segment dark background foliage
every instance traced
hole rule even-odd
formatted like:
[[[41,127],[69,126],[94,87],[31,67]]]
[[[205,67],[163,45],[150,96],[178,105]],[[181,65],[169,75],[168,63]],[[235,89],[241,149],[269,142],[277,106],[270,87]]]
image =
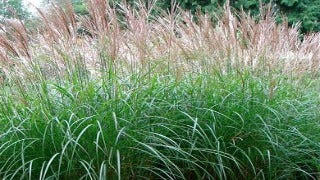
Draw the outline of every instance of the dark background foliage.
[[[260,2],[266,4],[271,2],[273,8],[279,16],[286,16],[290,25],[295,24],[293,23],[301,22],[301,28],[302,32],[316,31],[320,31],[320,0],[260,0],[262,1],[254,0],[230,0],[230,4],[234,9],[239,10],[243,9],[248,12],[250,11],[253,15],[259,14]],[[227,0],[177,0],[181,7],[190,10],[194,12],[200,9],[201,11],[210,13],[211,12],[218,12],[219,10],[224,4]],[[159,3],[163,8],[170,8],[171,0],[160,0]]]
[[[16,16],[20,17],[21,18],[25,18],[29,16],[29,14],[28,12],[23,5],[22,0],[0,0],[0,16],[5,18]],[[14,8],[14,13],[13,11]]]
[[[249,10],[252,15],[259,15],[260,3],[266,4],[271,3],[274,11],[279,17],[282,16],[287,17],[290,25],[296,23],[301,22],[301,31],[305,33],[312,31],[320,31],[320,0],[259,0],[230,0],[230,5],[236,10],[240,10],[242,9],[249,13]],[[198,10],[209,13],[214,12],[219,12],[219,11],[226,1],[227,0],[177,0],[177,3],[183,8],[195,12]],[[170,7],[173,1],[169,0],[159,0],[158,3],[161,7],[165,9]],[[128,0],[133,1],[135,0]]]

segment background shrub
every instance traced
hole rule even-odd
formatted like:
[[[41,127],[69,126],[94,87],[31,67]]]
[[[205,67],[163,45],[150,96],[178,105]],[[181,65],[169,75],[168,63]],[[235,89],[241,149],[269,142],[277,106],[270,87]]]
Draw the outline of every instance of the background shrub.
[[[320,31],[320,0],[260,0],[262,1],[254,0],[231,0],[230,4],[235,10],[239,10],[243,9],[247,12],[249,12],[253,15],[258,15],[260,12],[260,2],[267,4],[271,2],[274,11],[279,17],[282,16],[287,17],[289,25],[301,22],[301,32],[306,33],[312,31]],[[228,1],[224,0],[175,0],[181,7],[194,13],[199,10],[209,13],[215,12],[220,12],[222,6]],[[85,4],[85,0],[72,0],[76,13],[81,14],[87,14]],[[163,9],[170,9],[174,1],[168,0],[158,0],[157,5]],[[126,0],[127,2],[132,3],[137,2],[137,0]],[[119,2],[122,0],[114,0],[113,1]],[[51,0],[54,1],[60,1],[58,0]],[[280,17],[278,21],[281,21]]]
[[[302,32],[316,31],[320,30],[320,0],[276,0],[272,1],[268,0],[262,0],[263,3],[268,3],[272,2],[273,6],[279,15],[284,15],[288,17],[288,21],[290,25],[295,24],[293,23],[301,22],[301,28]],[[176,0],[183,8],[188,9],[194,12],[198,9],[200,9],[204,12],[218,11],[219,7],[223,6],[223,4],[227,1],[223,0]],[[260,5],[259,6],[259,1],[255,0],[233,0],[235,1],[230,1],[230,5],[239,11],[242,7],[245,11],[249,11],[253,14],[258,14]],[[163,7],[169,7],[171,0],[160,1]]]
[[[266,0],[262,0],[261,2],[266,4],[271,2],[275,12],[280,16],[285,15],[283,16],[288,17],[288,21],[289,25],[301,22],[301,31],[304,33],[312,31],[320,31],[320,0]],[[177,3],[183,8],[195,12],[198,10],[209,13],[214,12],[219,12],[221,7],[226,3],[226,0],[177,0]],[[230,0],[230,5],[237,10],[243,9],[247,12],[251,12],[254,16],[259,14],[260,1],[255,0]],[[172,0],[162,0],[158,1],[158,5],[164,9],[170,8],[172,4]],[[73,0],[78,2],[79,4],[79,0]],[[128,0],[132,2],[136,0]]]

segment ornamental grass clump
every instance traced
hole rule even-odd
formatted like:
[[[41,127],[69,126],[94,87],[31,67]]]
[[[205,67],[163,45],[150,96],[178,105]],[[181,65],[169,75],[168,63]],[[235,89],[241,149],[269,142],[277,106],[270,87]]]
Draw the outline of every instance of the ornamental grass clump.
[[[140,2],[131,6],[125,3],[114,4],[104,0],[87,0],[88,15],[78,15],[74,13],[70,1],[61,6],[53,5],[44,10],[38,9],[40,25],[31,29],[25,27],[24,22],[9,20],[0,25],[0,163],[0,179],[215,179],[319,179],[320,162],[319,131],[320,108],[319,85],[319,34],[299,36],[299,25],[290,27],[285,23],[277,24],[270,8],[266,7],[258,20],[242,12],[233,12],[228,5],[224,7],[224,13],[214,20],[208,15],[200,13],[196,15],[184,11],[175,5],[167,12],[159,10],[153,1],[146,6]]]

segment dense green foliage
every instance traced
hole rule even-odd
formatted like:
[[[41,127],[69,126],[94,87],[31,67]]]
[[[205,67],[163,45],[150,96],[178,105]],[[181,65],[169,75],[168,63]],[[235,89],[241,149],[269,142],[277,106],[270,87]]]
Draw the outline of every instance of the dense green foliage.
[[[280,15],[284,15],[288,17],[289,24],[293,24],[298,22],[302,22],[302,28],[301,28],[303,32],[314,31],[320,31],[320,0],[273,0],[272,3],[274,10]],[[192,11],[199,9],[206,12],[218,11],[219,7],[223,6],[225,0],[177,0],[178,3],[183,7]],[[230,1],[230,5],[236,9],[239,10],[243,8],[244,10],[249,11],[255,14],[259,13],[260,1],[254,0],[239,0],[235,1]],[[270,0],[262,0],[263,3],[270,3]],[[168,1],[164,3],[167,6],[171,3]],[[163,3],[165,1],[159,1]]]
[[[170,75],[150,75],[138,74],[119,79],[115,74],[109,72],[104,76],[93,81],[80,74],[75,74],[60,83],[40,79],[25,87],[9,86],[1,90],[0,117],[0,143],[0,178],[9,179],[17,179],[26,177],[43,179],[48,178],[65,179],[76,178],[103,179],[107,176],[113,179],[139,179],[143,177],[153,179],[225,179],[294,179],[298,178],[307,179],[315,176],[319,169],[320,148],[318,143],[320,139],[319,132],[319,100],[314,91],[305,91],[289,84],[284,79],[276,92],[270,95],[269,82],[266,78],[253,77],[250,73],[210,74],[201,74],[189,76],[179,80]]]
[[[282,0],[279,4],[280,10],[285,13],[288,17],[288,20],[290,24],[294,23],[298,21],[302,21],[302,30],[303,32],[314,31],[320,31],[320,0],[290,0]]]
[[[283,16],[288,18],[288,21],[290,25],[301,22],[301,28],[302,32],[320,31],[320,0],[272,0],[272,6],[274,11],[279,17]],[[220,12],[226,0],[177,0],[176,3],[180,5],[182,8],[190,10],[193,12],[200,10],[204,12],[210,13],[215,12],[215,13]],[[259,14],[260,7],[260,1],[254,0],[239,0],[235,1],[230,1],[230,5],[235,9],[239,11],[239,10],[243,9],[247,12],[251,11],[250,12],[254,15]],[[84,0],[72,0],[75,10],[79,14],[87,14],[85,2]],[[173,5],[173,1],[169,0],[156,1],[158,6],[164,9],[169,9]],[[270,3],[270,0],[262,0],[261,2],[266,4]],[[126,0],[129,2],[133,2],[136,0]]]
[[[73,6],[74,4],[74,9],[77,14],[84,15],[88,14],[87,9],[86,11],[86,6],[83,2],[83,0],[72,0]]]
[[[266,0],[261,1],[264,5],[272,2],[272,6],[273,10],[279,17],[282,16],[288,17],[288,21],[290,25],[301,22],[301,28],[302,32],[320,31],[320,0],[272,0],[274,1]],[[210,13],[215,12],[215,13],[220,12],[226,0],[177,0],[176,2],[185,9],[191,10],[193,12],[200,10],[204,12]],[[256,0],[237,0],[235,1],[230,1],[230,5],[235,9],[239,11],[239,10],[243,9],[247,12],[251,12],[254,16],[260,13],[260,1]],[[160,7],[167,9],[171,7],[173,1],[169,0],[162,0],[157,2]],[[130,2],[135,1],[133,0],[129,0]]]
[[[17,16],[21,18],[26,18],[29,14],[23,5],[22,0],[7,0],[5,1],[0,1],[0,16],[8,18],[9,17],[14,17],[16,12],[16,14]]]

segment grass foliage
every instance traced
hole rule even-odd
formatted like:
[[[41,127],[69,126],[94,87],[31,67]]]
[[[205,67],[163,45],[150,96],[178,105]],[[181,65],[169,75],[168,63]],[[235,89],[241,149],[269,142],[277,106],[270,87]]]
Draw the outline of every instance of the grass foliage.
[[[223,24],[233,20],[226,6],[226,19],[212,27],[203,16],[197,22],[177,19],[172,14],[151,22],[145,21],[144,11],[124,11],[126,17],[121,28],[115,21],[114,11],[100,0],[88,1],[91,16],[74,18],[72,9],[53,7],[56,13],[46,15],[39,10],[44,23],[36,32],[20,29],[21,25],[10,22],[5,34],[0,36],[0,55],[2,71],[0,85],[0,179],[318,179],[320,169],[320,137],[319,132],[320,108],[319,85],[316,43],[320,35],[312,34],[301,41],[298,40],[297,29],[274,24],[270,16],[245,28],[244,21],[249,23],[250,17],[243,16],[242,24]],[[87,25],[87,36],[78,35],[73,27],[78,27],[76,21]],[[302,52],[313,54],[303,59],[298,55]],[[287,41],[278,37],[293,38],[286,44],[278,43]],[[243,39],[234,37],[248,31]],[[283,58],[277,56],[289,53],[293,56]],[[214,38],[219,45],[210,43]],[[256,28],[256,32],[251,31],[250,27]],[[271,29],[265,29],[269,23]]]

